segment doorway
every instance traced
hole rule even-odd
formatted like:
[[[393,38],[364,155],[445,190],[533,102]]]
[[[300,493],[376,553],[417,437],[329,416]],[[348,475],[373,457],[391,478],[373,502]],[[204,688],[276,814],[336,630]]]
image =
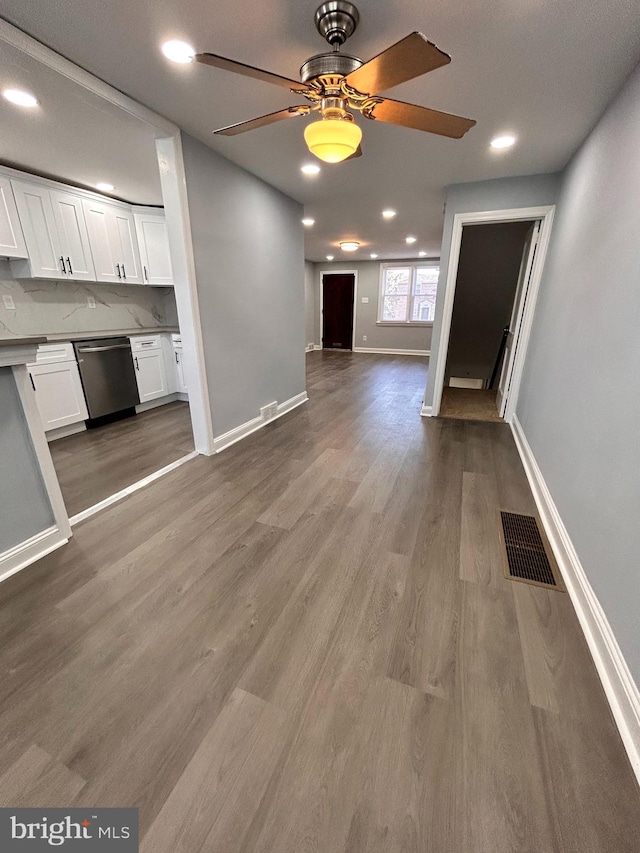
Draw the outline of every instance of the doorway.
[[[323,274],[322,281],[322,304],[321,308],[322,322],[322,349],[353,350],[355,280],[355,272],[337,272],[339,273]]]
[[[460,214],[454,216],[435,373],[433,408],[428,414],[510,422],[515,411],[538,292],[551,231],[555,207],[542,207]],[[491,233],[477,230],[498,224],[516,226],[509,231],[498,232],[474,258],[466,258],[463,243],[466,234],[467,248]],[[480,353],[473,351],[473,345],[484,328],[492,307],[494,315],[492,330]],[[466,296],[462,293],[465,275],[475,279],[475,284]],[[454,335],[463,337],[450,348],[450,344]],[[502,285],[495,281],[498,271],[504,278]],[[469,403],[478,408],[473,415],[469,410]],[[461,316],[454,321],[456,306]],[[465,298],[472,309],[464,309]]]

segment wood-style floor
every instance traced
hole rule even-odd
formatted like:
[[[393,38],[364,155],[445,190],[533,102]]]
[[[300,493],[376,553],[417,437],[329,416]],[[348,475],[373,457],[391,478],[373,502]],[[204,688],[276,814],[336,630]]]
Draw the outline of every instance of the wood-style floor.
[[[50,449],[67,509],[70,516],[90,507],[193,451],[194,444],[188,403],[174,402],[107,425],[85,431],[51,442]]]
[[[144,853],[517,853],[636,853],[640,848],[640,796],[568,595],[504,579],[496,524],[498,508],[534,513],[534,504],[507,425],[419,417],[427,365],[423,359],[322,352],[307,356],[310,402],[214,458],[198,457],[156,483],[76,527],[71,543],[1,585],[0,806],[139,806]]]

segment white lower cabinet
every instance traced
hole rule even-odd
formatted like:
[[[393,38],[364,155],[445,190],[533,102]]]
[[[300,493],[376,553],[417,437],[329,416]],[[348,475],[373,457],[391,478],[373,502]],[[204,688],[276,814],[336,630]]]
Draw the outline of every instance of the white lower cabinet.
[[[130,337],[140,401],[141,404],[164,397],[171,393],[167,377],[164,352],[160,335]]]
[[[37,404],[45,432],[81,422],[88,418],[88,413],[77,363],[74,356],[73,348],[70,344],[61,346],[61,355],[65,360],[51,361],[52,356],[45,347],[39,348],[38,359],[46,363],[32,363],[28,367],[35,393]]]

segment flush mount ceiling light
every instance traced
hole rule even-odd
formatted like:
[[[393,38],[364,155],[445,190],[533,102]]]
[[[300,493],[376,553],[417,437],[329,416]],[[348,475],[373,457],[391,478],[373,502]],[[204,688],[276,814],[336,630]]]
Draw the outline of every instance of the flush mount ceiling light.
[[[306,175],[310,176],[319,174],[321,170],[317,164],[306,164],[301,167],[301,172]]]
[[[319,119],[306,127],[305,139],[311,152],[324,161],[333,163],[361,155],[360,142],[362,133],[352,117],[359,114],[363,119],[386,123],[451,138],[460,139],[476,122],[472,120],[416,105],[387,99],[378,94],[447,65],[452,58],[416,30],[366,62],[354,56],[340,52],[340,47],[354,34],[359,22],[359,9],[349,0],[328,0],[317,8],[314,18],[317,31],[329,43],[331,50],[309,57],[301,67],[298,79],[276,74],[213,53],[201,52],[194,57],[197,62],[278,86],[305,99],[306,103],[302,103],[218,129],[213,133],[231,136],[265,127],[286,120],[319,112]]]
[[[112,184],[105,182],[98,182],[95,186],[99,191],[106,192],[111,192],[116,188]]]
[[[332,261],[334,260],[334,256],[332,255],[327,255],[326,257],[327,261]]]
[[[176,63],[183,64],[191,63],[194,59],[196,52],[192,45],[180,40],[169,40],[162,45],[161,49],[164,55],[170,60]]]
[[[396,215],[396,211],[392,209],[387,209],[382,211],[382,214],[383,218],[388,220],[394,218]]]
[[[310,227],[314,225],[315,221],[313,218],[303,218],[301,221],[304,226],[306,227]]]
[[[371,259],[376,259],[378,256],[378,254],[376,253],[371,253],[370,256]]]
[[[340,241],[340,247],[343,251],[348,252],[353,252],[358,250],[360,244],[355,241]]]
[[[408,244],[414,244],[417,240],[418,239],[414,236],[409,235],[405,238],[405,242]]]
[[[36,97],[30,93],[26,91],[10,88],[2,92],[4,98],[10,102],[21,107],[32,108],[38,106],[38,101]]]
[[[492,148],[497,150],[509,148],[515,144],[516,140],[515,136],[511,135],[503,135],[493,138],[490,144]]]

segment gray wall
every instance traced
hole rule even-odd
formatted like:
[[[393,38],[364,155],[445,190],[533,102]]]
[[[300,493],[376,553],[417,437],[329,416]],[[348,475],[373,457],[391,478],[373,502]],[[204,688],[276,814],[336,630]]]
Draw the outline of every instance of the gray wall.
[[[305,308],[305,345],[319,344],[319,316],[316,310],[316,292],[314,264],[309,261],[305,261],[304,270]]]
[[[214,433],[216,437],[258,416],[260,407],[274,401],[281,403],[305,391],[305,357],[304,252],[301,220],[302,206],[184,133],[182,141],[205,357],[212,410]]]
[[[531,226],[530,222],[466,225],[463,231],[445,375],[445,381],[450,376],[490,379],[499,349],[503,329],[510,321],[523,253],[525,237]]]
[[[340,270],[355,270],[357,274],[357,294],[355,318],[355,347],[397,350],[429,350],[431,341],[431,326],[377,326],[377,319],[380,279],[380,261],[358,262],[349,262],[348,260],[340,263],[315,264],[316,274],[316,287],[319,295],[322,281],[322,274],[336,272]],[[362,297],[369,298],[368,304],[362,302]],[[366,334],[367,340],[362,339]]]
[[[537,307],[517,411],[526,436],[591,583],[611,625],[636,681],[640,683],[640,362],[640,142],[640,70],[639,66],[570,164],[563,178],[553,236]]]
[[[0,554],[54,525],[54,517],[42,479],[13,376],[11,368],[0,368]]]
[[[554,174],[510,178],[448,186],[441,253],[440,274],[431,346],[431,354],[426,392],[424,402],[426,406],[432,406],[436,366],[444,303],[444,292],[448,269],[448,262],[451,245],[454,215],[460,213],[508,209],[555,204],[560,182],[560,174]]]

